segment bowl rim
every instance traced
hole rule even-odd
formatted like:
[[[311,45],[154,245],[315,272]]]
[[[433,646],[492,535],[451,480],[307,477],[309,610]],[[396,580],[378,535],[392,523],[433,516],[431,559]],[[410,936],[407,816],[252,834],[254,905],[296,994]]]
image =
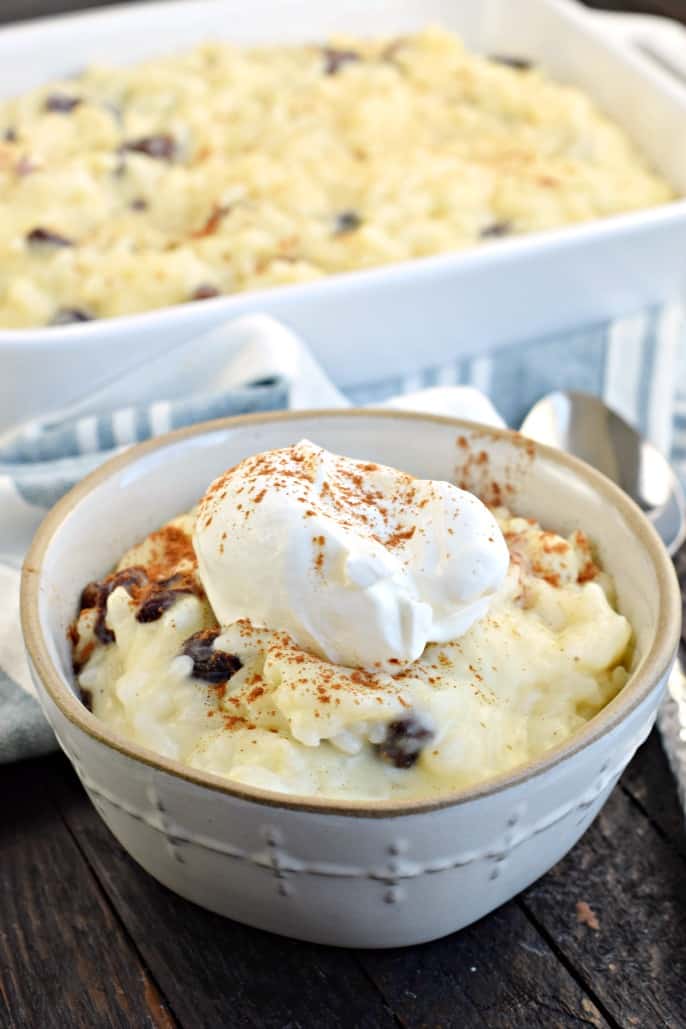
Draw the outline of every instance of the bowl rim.
[[[559,450],[532,441],[511,430],[496,428],[466,419],[386,408],[362,408],[354,409],[310,409],[251,414],[203,422],[142,442],[103,463],[64,495],[48,513],[35,534],[22,568],[20,612],[24,641],[32,669],[61,714],[87,736],[126,757],[190,783],[239,799],[272,807],[331,815],[371,818],[397,817],[461,805],[530,781],[575,756],[611,732],[635,710],[667,674],[678,647],[681,622],[681,596],[673,564],[656,531],[634,502],[615,484],[581,460]],[[39,612],[42,566],[54,536],[74,508],[104,482],[141,459],[195,437],[249,425],[294,421],[310,418],[349,418],[368,417],[443,424],[457,432],[475,432],[563,465],[617,507],[648,554],[656,574],[659,597],[657,628],[649,649],[618,695],[585,725],[542,756],[474,786],[456,789],[423,799],[369,801],[287,794],[233,782],[225,777],[196,769],[138,745],[115,732],[83,706],[51,659]]]

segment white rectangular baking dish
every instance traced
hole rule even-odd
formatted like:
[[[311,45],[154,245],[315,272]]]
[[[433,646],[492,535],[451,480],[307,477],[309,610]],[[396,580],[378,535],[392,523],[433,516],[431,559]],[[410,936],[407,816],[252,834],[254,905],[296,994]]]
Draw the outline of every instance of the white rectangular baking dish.
[[[392,373],[404,374],[491,347],[613,317],[671,297],[686,286],[686,200],[657,208],[574,227],[500,241],[479,249],[324,279],[314,283],[253,292],[131,316],[59,328],[0,332],[0,429],[68,402],[153,354],[165,351],[219,321],[250,311],[269,312],[302,334],[338,385],[371,382]],[[582,87],[639,142],[658,168],[686,195],[686,86],[647,55],[667,45],[678,64],[680,50],[670,34],[684,31],[662,20],[653,46],[638,46],[625,20],[613,31],[613,23],[570,0],[343,0],[330,4],[309,0],[174,0],[49,19],[0,29],[0,96],[14,94],[91,62],[125,63],[184,48],[206,38],[226,38],[241,43],[317,40],[339,31],[373,35],[405,32],[434,22],[455,30],[477,51],[522,56],[540,63],[553,77]],[[645,18],[640,33],[650,33]]]

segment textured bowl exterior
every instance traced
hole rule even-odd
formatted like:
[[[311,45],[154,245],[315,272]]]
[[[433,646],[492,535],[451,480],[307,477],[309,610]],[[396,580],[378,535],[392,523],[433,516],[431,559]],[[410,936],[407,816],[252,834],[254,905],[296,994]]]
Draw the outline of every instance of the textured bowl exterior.
[[[22,616],[33,676],[46,714],[102,819],[133,858],[163,884],[198,904],[247,924],[304,940],[354,947],[386,947],[418,943],[452,932],[485,915],[543,874],[570,849],[594,818],[629,760],[652,726],[679,636],[679,592],[669,559],[643,516],[613,485],[569,457],[526,442],[516,435],[452,420],[394,412],[340,412],[250,416],[186,430],[136,448],[96,472],[58,505],[39,532],[24,570]],[[522,512],[540,510],[544,522],[564,532],[581,523],[600,544],[601,558],[617,578],[620,601],[636,630],[638,665],[624,691],[570,741],[532,765],[471,790],[416,804],[330,801],[286,796],[232,785],[226,780],[189,769],[118,738],[76,700],[65,631],[84,580],[107,570],[122,548],[178,510],[219,470],[247,453],[287,443],[304,435],[341,452],[399,464],[416,474],[450,476],[464,441],[487,451],[495,477],[510,476],[513,502]]]
[[[61,744],[102,819],[129,854],[151,875],[183,897],[220,914],[281,935],[337,946],[377,948],[418,944],[450,933],[475,921],[528,886],[563,857],[595,818],[629,760],[652,727],[664,682],[659,682],[648,700],[618,730],[536,779],[467,802],[407,816],[352,819],[347,815],[293,811],[219,793],[158,770],[104,746],[73,725],[52,702],[34,675],[45,709]]]

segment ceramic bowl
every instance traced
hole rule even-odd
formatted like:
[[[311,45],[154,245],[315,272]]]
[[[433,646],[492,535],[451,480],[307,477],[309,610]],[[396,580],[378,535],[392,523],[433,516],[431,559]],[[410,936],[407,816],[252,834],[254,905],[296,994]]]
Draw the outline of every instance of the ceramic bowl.
[[[46,518],[26,559],[22,588],[22,620],[31,669],[46,715],[101,817],[131,856],[160,882],[201,906],[261,928],[310,941],[347,946],[383,947],[418,943],[458,930],[514,896],[558,861],[593,821],[634,752],[650,730],[678,644],[681,600],[671,562],[651,526],[628,498],[601,475],[576,460],[512,434],[456,420],[391,411],[338,411],[251,416],[194,427],[134,448],[103,466],[65,497]],[[634,626],[636,643],[632,674],[624,690],[581,731],[537,761],[484,784],[423,802],[343,802],[270,793],[185,767],[123,739],[87,711],[77,698],[66,632],[83,584],[106,573],[127,547],[173,515],[190,507],[216,475],[248,454],[293,443],[304,436],[339,453],[395,465],[422,477],[469,480],[475,490],[503,489],[513,509],[565,534],[580,526],[595,540],[604,566],[615,577],[620,607]]]

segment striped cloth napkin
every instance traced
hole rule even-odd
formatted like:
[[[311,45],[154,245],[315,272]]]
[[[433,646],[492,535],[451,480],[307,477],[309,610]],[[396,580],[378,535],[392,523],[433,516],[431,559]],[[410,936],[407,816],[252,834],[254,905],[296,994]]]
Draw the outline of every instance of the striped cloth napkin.
[[[20,567],[23,555],[46,510],[76,482],[104,460],[133,443],[201,420],[283,408],[332,407],[383,403],[517,427],[531,404],[551,389],[577,389],[599,394],[665,452],[671,451],[686,479],[686,348],[681,307],[672,305],[558,337],[516,343],[487,354],[450,362],[407,376],[400,373],[341,392],[326,376],[303,342],[268,316],[250,316],[219,328],[120,378],[67,408],[0,436],[0,592],[5,601],[0,610],[0,763],[43,753],[57,746],[35,698],[23,652],[18,607]]]

